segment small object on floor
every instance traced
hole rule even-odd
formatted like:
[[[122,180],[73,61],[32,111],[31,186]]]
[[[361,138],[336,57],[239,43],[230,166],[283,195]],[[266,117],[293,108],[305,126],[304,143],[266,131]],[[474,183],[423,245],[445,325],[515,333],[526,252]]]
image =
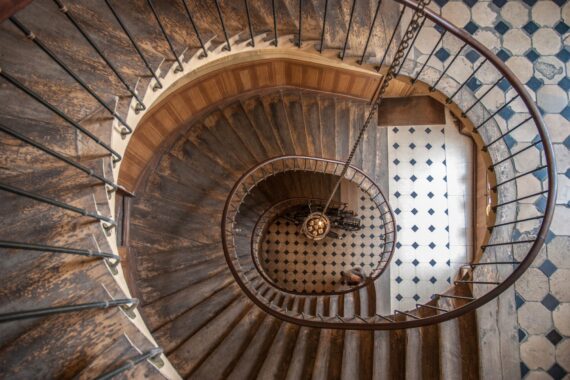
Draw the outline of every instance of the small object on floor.
[[[361,284],[365,281],[366,277],[366,276],[363,269],[359,268],[354,268],[346,272],[342,271],[341,270],[340,274],[342,278],[341,283],[344,284],[351,286],[356,286]]]

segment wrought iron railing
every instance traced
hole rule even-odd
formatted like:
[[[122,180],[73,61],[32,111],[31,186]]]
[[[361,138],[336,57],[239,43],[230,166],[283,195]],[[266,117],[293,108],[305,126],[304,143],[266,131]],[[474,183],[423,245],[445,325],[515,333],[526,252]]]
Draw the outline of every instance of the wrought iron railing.
[[[426,8],[419,29],[409,44],[395,72],[398,80],[407,81],[416,87],[416,93],[428,94],[449,105],[451,111],[463,120],[467,132],[471,133],[477,145],[489,158],[488,171],[491,175],[492,207],[487,220],[494,220],[488,228],[487,243],[475,248],[481,253],[474,256],[472,261],[464,264],[450,289],[443,293],[434,294],[431,301],[425,304],[417,304],[414,310],[396,311],[391,315],[360,316],[354,315],[348,318],[333,314],[325,316],[321,314],[309,315],[305,312],[286,310],[272,302],[257,300],[257,304],[269,313],[287,321],[309,326],[351,329],[392,329],[422,326],[447,320],[471,311],[492,300],[512,285],[532,263],[546,239],[553,214],[557,188],[556,167],[552,147],[538,108],[520,81],[498,57],[467,33]],[[428,27],[435,27],[441,34],[423,62],[418,62],[412,53],[419,35]],[[429,64],[444,38],[451,39],[461,47],[441,70]],[[396,28],[377,69],[384,74],[387,68],[382,64],[389,60],[391,46],[406,11],[416,12],[418,5],[410,0],[395,0],[402,4]],[[496,75],[494,81],[481,93],[467,85],[482,73],[488,76]],[[468,71],[459,75],[452,70],[461,56],[474,57],[473,50],[477,55],[473,67],[462,65]],[[242,289],[255,300],[259,283],[246,279]],[[498,89],[505,92],[507,99],[497,104],[487,100],[489,94]],[[225,217],[239,208],[239,201],[231,196],[228,201]],[[513,136],[532,136],[522,141],[513,144]],[[446,298],[454,301],[445,307],[437,305]],[[516,108],[517,121],[513,123],[507,115],[516,113],[511,108]],[[325,37],[322,33],[319,51],[323,49]],[[534,182],[522,182],[532,176],[539,180]],[[323,18],[323,32],[326,20],[326,13]],[[513,151],[513,145],[523,146]],[[231,224],[224,219],[225,227]],[[234,273],[238,279],[241,274]]]
[[[446,103],[456,115],[461,116],[480,148],[489,156],[489,172],[494,173],[492,218],[496,221],[490,226],[486,244],[477,247],[483,254],[476,261],[465,263],[466,274],[458,277],[454,288],[442,294],[435,294],[433,301],[427,304],[418,304],[415,310],[399,311],[391,316],[340,316],[335,314],[307,316],[304,312],[283,311],[282,307],[256,301],[267,312],[291,322],[318,327],[374,329],[415,327],[448,320],[473,310],[495,298],[513,284],[531,264],[546,239],[553,216],[556,194],[556,165],[549,137],[537,107],[523,85],[506,65],[496,55],[470,35],[427,8],[420,28],[409,46],[397,71],[399,80],[408,81],[415,86],[417,93],[425,92]],[[9,21],[62,69],[121,125],[125,134],[133,132],[123,116],[113,109],[72,69],[16,17],[12,16]],[[8,73],[0,69],[0,77],[57,115],[111,154],[116,162],[121,159],[120,153],[38,93]],[[396,47],[404,12],[414,12],[418,6],[412,0],[394,0],[403,5],[399,12],[397,23],[382,57],[377,61],[366,56],[380,6],[379,2],[363,52],[359,55],[358,64],[374,63],[378,72],[385,73],[387,63],[391,61],[391,51]],[[94,213],[6,184],[1,189],[105,222],[108,227],[116,225],[111,218]],[[423,30],[435,26],[440,29],[442,33],[423,62],[418,61],[414,56],[413,48]],[[448,37],[459,43],[459,47],[442,70],[430,64],[438,47]],[[152,87],[155,91],[163,86],[156,74],[157,67],[152,67],[110,3],[105,1],[154,79]],[[10,132],[7,127],[3,131],[56,157],[116,189],[117,185],[86,171],[84,167],[25,137]],[[184,67],[151,0],[146,0],[177,64],[176,70],[182,71]],[[472,90],[468,84],[484,71],[486,76],[494,74],[496,80],[483,92]],[[473,51],[479,55],[473,67],[464,66],[470,71],[459,76],[453,73],[460,59]],[[83,250],[27,244],[17,248],[65,253],[89,254]],[[325,28],[327,20],[328,1],[326,1],[322,19],[322,31],[317,49],[321,53],[326,47]],[[489,101],[490,95],[499,89],[509,95],[509,99],[499,105]],[[204,57],[208,54],[190,11],[186,7],[188,19],[200,41]],[[232,45],[223,18],[221,5],[216,1],[228,50]],[[143,111],[144,104],[125,80],[123,83],[139,105],[133,111]],[[275,46],[278,41],[278,20],[273,1],[273,23]],[[239,210],[241,200],[235,199],[227,205],[225,214]],[[455,299],[452,309],[436,305],[441,298]],[[297,45],[302,46],[301,15],[302,1],[300,0]],[[255,43],[254,31],[248,10],[247,18],[252,47]],[[515,113],[523,118],[514,122],[502,116]],[[77,23],[76,27],[89,42],[89,35]],[[346,43],[340,54],[343,61],[347,59]],[[237,279],[254,272],[235,273]],[[92,47],[103,57],[102,51],[93,42]],[[518,141],[513,140],[513,136],[531,136]],[[3,242],[15,248],[21,242]],[[244,290],[249,294],[256,294],[249,285]],[[346,40],[351,32],[350,19]],[[523,181],[533,177],[538,181]],[[432,314],[421,312],[425,309],[430,310]],[[99,255],[103,258],[115,258],[110,256]],[[106,62],[111,68],[112,64],[107,58]]]
[[[260,210],[248,210],[247,219],[254,222],[252,229],[247,229],[238,216],[244,213],[245,204],[250,196],[261,183],[279,174],[291,172],[298,172],[328,174],[336,178],[343,173],[344,162],[334,160],[302,156],[281,156],[264,161],[248,171],[237,181],[229,195],[225,204],[222,222],[222,241],[227,262],[238,283],[250,298],[268,311],[277,312],[282,316],[294,317],[296,311],[288,309],[288,305],[280,305],[274,302],[274,298],[287,299],[298,304],[322,302],[331,295],[338,295],[356,291],[376,280],[388,266],[395,250],[396,230],[394,214],[386,198],[376,183],[358,168],[351,166],[344,174],[344,178],[357,186],[374,204],[377,210],[378,226],[382,232],[382,243],[378,252],[375,252],[376,265],[366,281],[359,285],[330,293],[316,294],[298,294],[281,289],[265,274],[259,261],[258,250],[258,243],[265,225],[279,211],[294,204],[308,201],[292,197],[278,202]],[[268,293],[266,287],[260,286],[259,278],[273,285],[273,289]],[[240,236],[246,235],[247,239],[237,239],[238,229]],[[312,316],[302,311],[304,320]]]
[[[286,293],[294,293],[277,285],[266,272],[263,268],[260,259],[262,240],[266,235],[269,227],[274,220],[284,212],[294,206],[310,204],[313,207],[323,207],[326,203],[326,199],[300,198],[290,198],[276,203],[270,206],[260,214],[251,232],[251,244],[249,257],[237,254],[241,261],[240,266],[249,267],[249,260],[250,258],[257,270],[264,279],[280,290]],[[391,260],[394,251],[395,241],[395,229],[393,217],[389,206],[382,205],[376,209],[379,211],[377,216],[381,221],[385,217],[389,222],[378,223],[378,227],[382,230],[382,238],[383,242],[378,251],[373,253],[376,265],[363,282],[357,286],[344,286],[329,292],[321,291],[318,295],[342,294],[355,291],[368,285],[376,280],[387,268]],[[337,202],[333,202],[333,207],[341,203]],[[242,248],[247,251],[247,246]],[[240,224],[238,220],[236,224]]]

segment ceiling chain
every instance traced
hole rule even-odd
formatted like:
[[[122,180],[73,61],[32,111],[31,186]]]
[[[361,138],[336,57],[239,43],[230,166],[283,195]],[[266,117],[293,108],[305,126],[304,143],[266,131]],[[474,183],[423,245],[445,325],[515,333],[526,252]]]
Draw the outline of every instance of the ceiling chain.
[[[410,46],[410,42],[419,30],[421,25],[420,20],[425,17],[425,8],[432,0],[419,0],[418,7],[415,11],[404,35],[400,43],[389,68],[383,79],[376,101],[372,104],[372,108],[369,113],[364,123],[361,127],[357,138],[344,164],[343,168],[335,185],[322,211],[323,216],[326,212],[347,171],[365,132],[376,114],[386,91],[392,79],[396,78],[396,73],[399,67],[405,63],[401,61]],[[404,6],[402,12],[406,11]]]

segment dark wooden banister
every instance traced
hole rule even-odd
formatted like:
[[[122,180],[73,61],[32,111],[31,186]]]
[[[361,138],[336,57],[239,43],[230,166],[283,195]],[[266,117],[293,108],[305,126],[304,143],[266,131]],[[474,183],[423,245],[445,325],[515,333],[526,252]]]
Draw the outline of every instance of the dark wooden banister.
[[[483,45],[466,32],[441,17],[426,7],[424,16],[443,28],[448,32],[472,47],[497,69],[500,74],[507,79],[527,108],[538,130],[543,147],[548,169],[548,188],[547,202],[543,220],[536,238],[526,256],[507,278],[490,291],[477,298],[473,298],[470,302],[444,313],[419,319],[378,323],[371,320],[367,323],[350,321],[336,322],[326,322],[322,317],[311,320],[304,318],[298,318],[279,313],[262,302],[242,283],[237,272],[228,256],[225,232],[229,203],[232,195],[238,187],[233,188],[229,196],[224,209],[222,221],[222,240],[224,247],[224,251],[229,267],[241,288],[256,304],[266,312],[282,320],[300,325],[321,328],[368,330],[414,328],[442,322],[455,318],[474,310],[487,303],[509,288],[526,271],[541,249],[553,218],[557,189],[556,166],[552,145],[547,130],[536,105],[522,84],[514,74],[502,61]],[[399,3],[414,10],[418,10],[418,4],[411,0],[394,0]]]

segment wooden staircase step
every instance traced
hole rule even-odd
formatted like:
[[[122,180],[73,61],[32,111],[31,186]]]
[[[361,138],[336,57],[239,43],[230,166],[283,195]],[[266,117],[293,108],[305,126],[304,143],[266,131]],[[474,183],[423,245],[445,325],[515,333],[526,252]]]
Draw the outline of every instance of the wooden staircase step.
[[[153,336],[161,346],[167,355],[173,352],[186,341],[218,315],[242,294],[238,286],[234,284],[229,284],[202,301],[188,309],[172,320],[168,321],[153,331]]]
[[[204,361],[211,352],[226,338],[239,323],[244,316],[250,311],[253,305],[247,298],[242,296],[234,301],[210,322],[193,335],[168,356],[182,376],[187,377],[193,374]]]
[[[372,369],[372,380],[378,380],[385,379],[390,372],[390,361],[391,363],[390,354],[391,356],[390,347],[390,331],[373,331],[374,339],[374,344],[372,356],[373,360]]]
[[[182,184],[170,178],[156,174],[155,174],[149,178],[147,187],[152,188],[150,192],[157,196],[163,196],[165,199],[190,205],[200,204],[204,207],[216,208],[223,207],[222,197],[225,202],[225,197],[218,195],[217,199],[210,199],[208,190],[201,190],[189,191],[188,185]]]
[[[297,154],[302,155],[314,155],[311,148],[309,149],[307,130],[305,123],[301,100],[300,96],[297,94],[291,94],[287,93],[282,95],[283,103],[286,110],[286,117],[296,149]]]
[[[226,378],[230,371],[240,358],[240,354],[244,351],[251,341],[260,326],[263,319],[264,313],[258,308],[254,306],[243,317],[225,338],[192,375],[192,378],[199,379],[222,379]]]
[[[227,379],[236,380],[248,378],[255,378],[272,343],[277,333],[282,322],[270,315],[266,314],[250,343],[245,349],[237,362],[228,375]]]
[[[224,257],[222,247],[219,242],[189,247],[183,247],[164,250],[132,248],[136,262],[139,279],[150,278],[156,275],[162,274],[166,274],[184,269],[202,263],[206,261]]]
[[[143,296],[146,302],[151,302],[179,291],[207,279],[212,276],[227,271],[225,259],[222,257],[218,257],[189,267],[179,269],[181,270],[166,273],[162,273],[149,278],[148,276],[138,289]]]
[[[320,121],[321,127],[320,125],[322,144],[322,157],[330,159],[337,159],[336,148],[336,102],[334,98],[324,97],[319,97],[318,99],[320,114],[321,116]]]
[[[293,139],[287,120],[286,111],[279,93],[274,95],[266,96],[262,98],[263,103],[266,114],[278,135],[278,136],[285,155],[296,155],[296,148],[294,144]]]
[[[290,364],[287,370],[286,379],[290,380],[295,379],[306,379],[310,377],[313,369],[319,343],[320,330],[307,327],[301,327],[298,334]],[[314,313],[309,302],[305,302],[304,308],[304,312],[309,315]]]
[[[284,151],[280,143],[277,132],[273,128],[273,126],[267,115],[262,102],[259,97],[253,97],[240,103],[250,123],[255,130],[261,143],[263,146],[269,157],[276,157],[284,154]]]
[[[350,113],[349,136],[349,145],[351,150],[353,147],[359,134],[361,128],[365,121],[367,115],[367,111],[365,107],[361,104],[357,103],[352,103],[350,106]],[[358,146],[355,152],[352,163],[355,167],[362,168],[363,166],[363,146],[362,141]],[[371,124],[374,126],[374,123]]]
[[[226,157],[235,160],[243,165],[242,172],[256,165],[257,161],[254,155],[252,154],[247,145],[239,134],[231,128],[231,126],[224,116],[222,112],[217,111],[212,113],[204,119],[204,124],[209,128],[209,132],[213,134],[218,141],[219,148],[223,148]]]
[[[274,340],[268,351],[264,361],[257,375],[257,379],[284,379],[286,375],[286,370],[290,364],[294,347],[296,342],[299,330],[299,326],[288,323],[283,323],[280,327]]]
[[[244,142],[244,145],[255,159],[257,162],[261,162],[270,157],[263,147],[263,145],[256,132],[242,108],[240,103],[236,102],[224,108],[222,111],[227,121],[235,133],[240,136],[240,140]]]
[[[336,152],[335,159],[342,161],[346,160],[348,156],[350,148],[349,143],[350,145],[350,104],[347,102],[337,102],[336,107],[335,124]]]
[[[210,161],[217,164],[226,170],[228,176],[237,180],[246,168],[246,165],[236,159],[234,155],[228,153],[226,148],[211,131],[210,124],[207,125],[203,122],[197,122],[186,135],[186,141],[180,145],[180,149],[176,149],[178,144],[175,145],[173,153],[186,161],[188,157],[193,157],[198,154],[202,155]]]
[[[133,345],[131,340],[125,335],[119,337],[108,346],[102,350],[100,354],[74,377],[79,380],[87,380],[92,379],[107,373],[126,364],[128,360],[132,360],[136,358],[142,353]],[[165,379],[158,370],[148,362],[144,362],[139,364],[134,368],[123,373],[123,376],[128,376],[132,378],[138,378],[135,376],[144,376],[145,379]]]
[[[144,298],[142,301],[142,307],[148,327],[152,331],[166,322],[174,319],[192,307],[200,303],[203,299],[208,297],[229,284],[234,280],[232,276],[227,273],[222,272],[206,280],[193,285],[188,288],[172,294],[147,305],[144,304]]]
[[[233,181],[228,180],[227,171],[221,167],[212,163],[203,155],[198,152],[191,157],[184,157],[183,160],[173,155],[165,155],[158,166],[157,172],[178,182],[199,189],[227,194],[233,185]]]
[[[323,146],[321,124],[321,111],[319,105],[319,100],[316,96],[311,96],[300,94],[301,99],[302,113],[304,115],[305,127],[307,132],[309,152],[311,156],[323,157]]]
[[[0,349],[0,362],[12,364],[3,368],[3,375],[10,377],[37,378],[54,378],[71,377],[78,373],[96,358],[107,345],[109,341],[121,337],[127,331],[131,331],[133,326],[117,308],[112,308],[105,310],[92,310],[51,316],[36,320],[28,320],[6,323],[2,331],[13,333],[18,332],[17,338],[8,341],[3,333],[1,337],[4,344]],[[57,350],[46,350],[45,347],[57,347]],[[87,339],[91,344],[84,344]]]

